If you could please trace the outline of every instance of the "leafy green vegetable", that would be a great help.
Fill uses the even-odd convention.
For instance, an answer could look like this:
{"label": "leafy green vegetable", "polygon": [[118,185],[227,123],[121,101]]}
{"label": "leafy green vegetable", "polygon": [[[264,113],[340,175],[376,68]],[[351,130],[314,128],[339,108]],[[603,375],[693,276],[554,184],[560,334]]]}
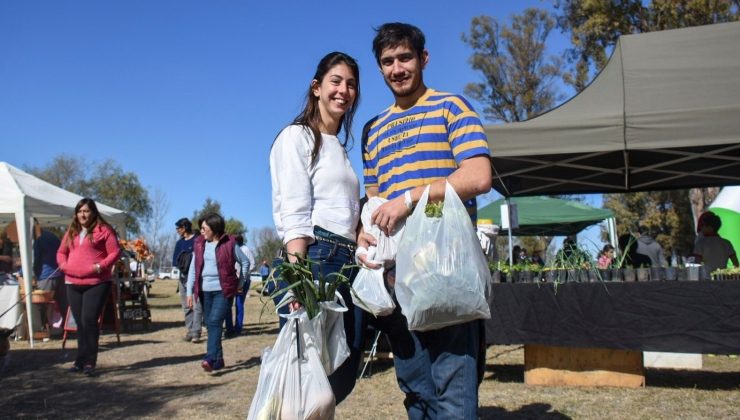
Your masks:
{"label": "leafy green vegetable", "polygon": [[428,202],[425,207],[425,213],[427,217],[441,218],[442,214],[444,202]]}

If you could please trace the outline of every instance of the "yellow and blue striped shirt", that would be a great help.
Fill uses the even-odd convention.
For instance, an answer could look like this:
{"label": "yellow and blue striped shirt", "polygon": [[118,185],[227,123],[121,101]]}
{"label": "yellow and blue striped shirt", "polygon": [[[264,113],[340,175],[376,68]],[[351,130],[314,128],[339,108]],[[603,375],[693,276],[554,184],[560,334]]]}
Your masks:
{"label": "yellow and blue striped shirt", "polygon": [[[366,187],[377,187],[380,197],[392,199],[415,187],[432,183],[438,179],[448,177],[466,159],[481,155],[490,155],[487,139],[479,117],[468,102],[461,96],[428,89],[412,108],[404,109],[392,106],[368,122],[363,131],[363,151],[364,183]],[[464,204],[475,219],[476,202],[474,198]]]}

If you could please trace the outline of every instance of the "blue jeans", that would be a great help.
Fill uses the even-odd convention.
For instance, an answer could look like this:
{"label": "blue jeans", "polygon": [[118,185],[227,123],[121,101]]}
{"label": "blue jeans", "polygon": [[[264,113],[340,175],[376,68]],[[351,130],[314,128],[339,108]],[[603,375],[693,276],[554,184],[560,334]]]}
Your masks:
{"label": "blue jeans", "polygon": [[[401,389],[406,395],[404,402],[409,419],[476,419],[478,406],[479,362],[484,357],[481,353],[481,321],[478,320],[426,332],[408,331],[406,319],[396,301],[396,308],[391,315],[375,318],[365,313],[363,324],[369,323],[387,335],[391,346],[398,384]],[[364,331],[365,327],[360,327],[358,331]]]}
{"label": "blue jeans", "polygon": [[[246,298],[251,282],[250,280],[247,280],[244,285],[242,292],[237,292],[233,300],[234,301],[234,305],[229,305],[225,319],[226,331],[230,333],[241,334],[244,316],[244,306]],[[232,306],[236,308],[235,318],[232,320]]]}
{"label": "blue jeans", "polygon": [[221,338],[222,328],[228,307],[229,301],[224,295],[222,291],[202,291],[204,319],[207,329],[208,336],[207,341],[206,359],[213,363],[223,358],[222,337]]}
{"label": "blue jeans", "polygon": [[[337,404],[343,401],[352,391],[356,382],[358,368],[361,360],[362,352],[360,342],[356,339],[361,334],[356,334],[356,314],[349,287],[341,286],[337,289],[345,301],[348,310],[343,313],[344,327],[348,345],[350,349],[350,356],[337,370],[328,376]],[[316,242],[308,247],[307,255],[310,260],[317,263],[312,265],[314,279],[318,279],[320,275],[326,277],[333,273],[343,273],[351,282],[357,273],[357,268],[342,270],[344,265],[354,265],[354,251],[343,246],[332,243],[317,235]],[[342,240],[336,235],[327,232],[323,234],[328,236],[330,240]]]}

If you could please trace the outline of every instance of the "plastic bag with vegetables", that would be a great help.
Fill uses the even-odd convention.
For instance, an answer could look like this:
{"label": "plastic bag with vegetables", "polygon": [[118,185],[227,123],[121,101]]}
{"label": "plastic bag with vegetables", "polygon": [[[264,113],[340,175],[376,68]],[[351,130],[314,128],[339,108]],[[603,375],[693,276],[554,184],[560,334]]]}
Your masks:
{"label": "plastic bag with vegetables", "polygon": [[448,182],[446,186],[444,206],[428,206],[429,186],[425,191],[411,216],[406,221],[405,231],[398,248],[395,293],[410,330],[424,331],[432,330],[473,320],[490,318],[490,310],[486,298],[490,291],[490,273],[467,210]]}

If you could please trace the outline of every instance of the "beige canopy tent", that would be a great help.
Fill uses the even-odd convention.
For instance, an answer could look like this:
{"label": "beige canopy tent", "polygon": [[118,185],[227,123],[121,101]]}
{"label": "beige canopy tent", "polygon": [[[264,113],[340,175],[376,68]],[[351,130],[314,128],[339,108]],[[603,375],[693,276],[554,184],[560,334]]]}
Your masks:
{"label": "beige canopy tent", "polygon": [[[38,220],[42,226],[65,226],[69,224],[73,215],[75,206],[83,197],[53,185],[23,171],[5,162],[0,162],[0,224],[3,228],[14,220],[18,228],[18,239],[25,289],[30,291],[33,274],[31,261],[32,241],[31,231],[34,218]],[[112,224],[120,233],[124,231],[125,221],[125,212],[97,202],[98,209],[108,222]],[[32,331],[32,307],[31,296],[29,293],[26,297],[26,311],[29,331]],[[34,334],[30,334],[32,347]]]}
{"label": "beige canopy tent", "polygon": [[607,65],[586,89],[561,106],[528,121],[486,126],[494,169],[494,188],[505,196],[519,196],[576,193],[598,193],[640,191],[740,184],[740,22],[713,25],[624,36],[620,38]]}

